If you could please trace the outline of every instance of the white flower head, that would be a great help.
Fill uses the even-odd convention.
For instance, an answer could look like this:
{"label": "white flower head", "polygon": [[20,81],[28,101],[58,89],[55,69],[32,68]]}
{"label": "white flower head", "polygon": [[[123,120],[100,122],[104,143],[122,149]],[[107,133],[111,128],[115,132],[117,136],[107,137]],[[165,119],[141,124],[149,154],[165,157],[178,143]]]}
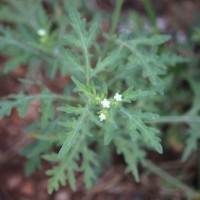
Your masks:
{"label": "white flower head", "polygon": [[46,35],[46,31],[43,29],[38,29],[37,32],[38,35],[41,36],[45,36]]}
{"label": "white flower head", "polygon": [[102,113],[99,115],[100,121],[106,120],[106,115],[103,113]]}
{"label": "white flower head", "polygon": [[102,106],[105,108],[110,108],[110,101],[106,99],[103,99],[101,102]]}
{"label": "white flower head", "polygon": [[117,93],[116,93],[114,97],[115,100],[118,101],[122,101],[122,95],[121,95]]}

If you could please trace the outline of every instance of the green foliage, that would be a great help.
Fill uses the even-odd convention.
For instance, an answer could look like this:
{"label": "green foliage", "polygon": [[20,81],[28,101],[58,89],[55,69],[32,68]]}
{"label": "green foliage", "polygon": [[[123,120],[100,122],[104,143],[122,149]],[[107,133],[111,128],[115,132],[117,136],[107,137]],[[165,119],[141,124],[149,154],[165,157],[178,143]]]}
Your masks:
{"label": "green foliage", "polygon": [[0,115],[0,119],[5,116],[9,116],[11,114],[11,110],[16,107],[18,110],[20,116],[23,117],[25,115],[27,108],[28,105],[31,99],[30,97],[26,97],[22,94],[23,95],[13,95],[9,96],[14,100],[10,100],[8,103],[8,100],[1,101],[0,104],[0,111],[1,109]]}
{"label": "green foliage", "polygon": [[[60,159],[59,165],[53,167],[52,169],[48,170],[47,170],[46,174],[51,177],[49,180],[49,184],[48,189],[49,193],[52,193],[55,189],[56,191],[59,189],[59,185],[63,185],[63,187],[66,183],[66,179],[68,179],[70,185],[73,190],[77,189],[76,188],[75,181],[74,171],[77,171],[78,167],[76,161],[78,154],[72,153],[71,154],[61,160]],[[53,154],[52,156],[54,156]]]}
{"label": "green foliage", "polygon": [[200,103],[199,105],[200,99],[200,87],[199,82],[195,79],[190,78],[192,77],[187,77],[188,82],[189,82],[191,87],[194,94],[193,98],[192,99],[192,106],[189,112],[190,116],[191,114],[190,118],[189,123],[188,123],[190,127],[187,133],[187,139],[185,147],[183,154],[182,160],[184,160],[184,161],[189,158],[189,157],[193,152],[198,150],[199,149],[198,142],[200,138],[200,134],[199,130],[200,126],[200,115],[199,117],[200,109]]}
{"label": "green foliage", "polygon": [[95,180],[96,180],[97,176],[94,170],[94,167],[98,167],[100,166],[98,161],[97,160],[97,156],[94,151],[90,150],[87,146],[88,145],[84,145],[82,150],[82,154],[83,160],[80,170],[84,172],[84,182],[86,183],[86,187],[87,189],[91,188],[92,185]]}
{"label": "green foliage", "polygon": [[[83,10],[77,11],[72,0],[48,1],[49,13],[40,1],[14,1],[10,0],[5,2],[0,10],[0,22],[5,22],[0,27],[0,50],[4,56],[10,57],[5,65],[4,72],[11,73],[17,67],[24,64],[27,68],[27,77],[30,81],[25,80],[20,83],[28,88],[35,84],[41,90],[36,94],[27,94],[27,90],[23,90],[18,94],[12,94],[0,100],[0,118],[10,115],[13,108],[17,109],[20,116],[24,117],[31,102],[36,99],[40,101],[39,109],[40,115],[38,120],[30,125],[27,131],[31,133],[36,141],[23,150],[23,155],[28,159],[25,169],[27,175],[33,173],[35,169],[42,166],[41,157],[53,166],[45,173],[50,177],[48,189],[49,193],[59,189],[59,185],[64,185],[68,182],[73,190],[76,190],[76,173],[81,171],[86,188],[90,188],[98,177],[101,166],[102,156],[104,160],[105,153],[102,149],[94,148],[105,144],[104,148],[108,148],[110,153],[112,149],[123,156],[127,166],[127,172],[131,172],[137,182],[139,179],[138,164],[145,165],[148,149],[152,149],[159,153],[163,152],[161,141],[162,135],[159,131],[156,122],[162,122],[163,118],[153,112],[165,113],[167,106],[161,106],[168,103],[168,98],[163,95],[165,89],[169,89],[171,77],[167,76],[167,68],[188,60],[176,54],[170,49],[165,47],[166,42],[170,42],[170,37],[166,35],[145,35],[137,32],[128,34],[118,33],[112,35],[104,34],[98,25],[103,16],[98,17],[93,13],[87,20],[82,17]],[[65,86],[64,91],[60,94],[53,92],[42,83],[37,74],[40,70],[52,78],[56,82],[59,75],[70,78],[70,82]],[[197,147],[198,133],[198,125],[186,120],[192,128],[188,131],[189,137],[183,158],[186,159]],[[199,114],[199,88],[197,83],[186,77],[194,93],[189,114],[195,117]],[[102,43],[99,41],[103,37]],[[169,69],[173,71],[174,67]],[[110,157],[113,155],[105,155]]]}
{"label": "green foliage", "polygon": [[[162,94],[163,92],[163,82],[159,76],[166,73],[166,68],[167,68],[158,55],[153,47],[164,42],[170,40],[169,36],[162,35],[158,35],[150,38],[145,38],[129,40],[124,41],[120,39],[117,40],[117,44],[121,46],[122,48],[126,48],[129,50],[128,59],[129,63],[135,67],[138,68],[142,69],[144,78],[148,78],[153,86],[155,86],[156,90]],[[143,48],[146,46],[150,46],[152,48],[145,48],[147,49]]]}
{"label": "green foliage", "polygon": [[[126,138],[120,137],[116,139],[115,138],[115,143],[117,150],[117,151],[119,154],[123,154],[125,161],[126,162],[128,166],[127,167],[127,172],[131,172],[133,174],[136,181],[139,182],[140,178],[139,177],[138,166],[137,166],[139,162],[143,163],[145,159],[145,152],[140,148],[139,148],[137,143],[136,142],[133,146]],[[127,148],[124,148],[125,147]]]}
{"label": "green foliage", "polygon": [[184,161],[189,158],[190,155],[196,150],[198,150],[198,142],[200,138],[200,135],[199,131],[200,125],[196,123],[193,123],[191,127],[188,132],[188,137],[190,138],[187,138],[186,146],[184,150],[183,157],[182,156],[183,161]]}
{"label": "green foliage", "polygon": [[77,120],[73,119],[72,120],[72,121],[63,122],[59,122],[58,124],[67,128],[72,128],[72,131],[68,131],[67,134],[66,140],[64,142],[58,154],[58,158],[62,158],[65,154],[67,154],[72,147],[77,141],[80,136],[79,135],[81,134],[86,135],[88,134],[87,130],[84,125],[86,118],[87,118],[88,108],[86,107]]}
{"label": "green foliage", "polygon": [[[29,66],[36,68],[40,67],[44,62],[49,64],[49,69],[47,75],[49,75],[53,78],[55,74],[58,67],[62,61],[61,59],[64,55],[61,49],[62,49],[60,38],[63,38],[64,33],[62,20],[66,20],[65,16],[61,21],[55,12],[54,18],[50,22],[49,17],[42,4],[40,1],[30,1],[28,2],[23,0],[17,1],[8,0],[3,7],[0,12],[0,22],[6,21],[7,25],[0,25],[0,50],[3,55],[7,56],[12,57],[6,64],[4,71],[8,73],[20,65],[24,65]],[[57,30],[51,31],[54,23],[58,23],[61,29]],[[40,34],[41,29],[45,33]],[[65,12],[64,10],[60,12]]]}
{"label": "green foliage", "polygon": [[159,131],[157,129],[150,127],[146,126],[143,121],[144,119],[147,120],[152,120],[159,116],[156,115],[147,113],[141,113],[141,111],[136,111],[131,114],[128,113],[127,110],[123,109],[124,110],[121,110],[128,119],[128,127],[130,132],[129,133],[131,138],[133,142],[137,141],[140,134],[147,146],[148,144],[154,148],[158,153],[162,153],[163,152],[162,147],[160,143],[160,139],[157,135]]}

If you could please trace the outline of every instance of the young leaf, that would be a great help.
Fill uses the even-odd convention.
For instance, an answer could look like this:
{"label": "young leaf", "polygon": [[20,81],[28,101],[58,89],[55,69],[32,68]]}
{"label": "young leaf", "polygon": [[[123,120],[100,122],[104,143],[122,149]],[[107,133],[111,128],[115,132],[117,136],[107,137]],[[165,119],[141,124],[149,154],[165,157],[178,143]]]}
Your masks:
{"label": "young leaf", "polygon": [[104,135],[104,145],[109,145],[112,140],[113,140],[115,134],[116,134],[115,130],[116,131],[112,125],[112,124],[108,122],[106,125]]}
{"label": "young leaf", "polygon": [[71,78],[81,92],[87,96],[92,97],[93,97],[93,95],[88,87],[81,83],[74,77]]}
{"label": "young leaf", "polygon": [[108,70],[106,69],[110,69],[108,68],[113,66],[111,65],[116,65],[116,63],[120,60],[121,56],[120,51],[115,51],[111,53],[103,60],[101,60],[101,57],[98,61],[96,66],[93,70],[91,76],[92,77],[96,76],[98,73]]}
{"label": "young leaf", "polygon": [[80,106],[76,107],[74,107],[69,105],[65,107],[58,107],[57,110],[63,112],[69,113],[80,114],[84,111],[84,108]]}
{"label": "young leaf", "polygon": [[155,45],[159,45],[164,43],[170,40],[171,38],[171,36],[169,35],[154,35],[148,38],[139,38],[129,41],[129,43],[135,46],[140,45],[151,45],[151,46]]}
{"label": "young leaf", "polygon": [[142,98],[155,95],[155,93],[154,92],[146,91],[139,90],[133,91],[133,86],[129,88],[122,94],[123,98],[123,101],[129,103],[132,101],[138,100]]}

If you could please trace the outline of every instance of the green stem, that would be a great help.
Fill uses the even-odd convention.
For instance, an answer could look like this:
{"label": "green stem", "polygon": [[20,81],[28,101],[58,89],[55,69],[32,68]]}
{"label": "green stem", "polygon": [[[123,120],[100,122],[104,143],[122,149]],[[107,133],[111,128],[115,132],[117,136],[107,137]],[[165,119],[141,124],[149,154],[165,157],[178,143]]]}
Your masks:
{"label": "green stem", "polygon": [[[199,153],[197,160],[198,158],[198,163],[197,166],[198,164],[197,169],[197,188],[199,192],[200,190],[200,155]],[[198,151],[200,151],[200,145],[198,142]]]}
{"label": "green stem", "polygon": [[[62,100],[67,102],[68,101],[75,101],[79,100],[75,97],[63,95],[55,94],[51,93],[53,94],[41,94],[31,95],[23,96],[23,98],[25,98],[27,100],[38,99],[42,99],[57,100]],[[21,95],[10,95],[5,98],[10,99],[17,99],[15,98],[20,96]]]}
{"label": "green stem", "polygon": [[110,35],[113,35],[115,33],[119,19],[122,6],[123,2],[123,0],[117,0],[113,16],[112,21],[112,25],[110,31]]}
{"label": "green stem", "polygon": [[83,48],[83,53],[85,58],[86,74],[86,84],[89,85],[90,77],[90,73],[91,65],[90,61],[89,52],[86,42],[81,29],[80,28],[78,23],[77,25],[78,29],[78,33],[79,33]]}
{"label": "green stem", "polygon": [[[115,7],[114,12],[112,19],[112,23],[111,28],[109,32],[109,36],[110,34],[111,36],[115,34],[119,20],[122,6],[123,2],[123,0],[117,0]],[[110,50],[113,44],[113,40],[110,40],[107,46],[105,53],[103,57],[107,56],[106,55]]]}
{"label": "green stem", "polygon": [[153,120],[153,122],[158,123],[192,123],[190,122],[196,123],[200,123],[200,116],[194,116],[187,115],[183,116],[162,116],[157,119]]}
{"label": "green stem", "polygon": [[190,199],[194,198],[197,194],[197,192],[185,184],[180,181],[175,177],[172,176],[162,169],[155,164],[150,161],[147,161],[145,167],[150,171],[153,173],[157,174],[159,176],[164,180],[169,183],[173,186],[180,189],[185,192],[188,198]]}
{"label": "green stem", "polygon": [[153,28],[153,32],[156,33],[158,32],[156,22],[156,13],[152,5],[152,4],[151,0],[143,0],[145,9],[147,13],[147,14],[149,17]]}
{"label": "green stem", "polygon": [[5,43],[7,43],[9,45],[13,45],[19,48],[25,50],[23,51],[30,52],[32,54],[37,56],[44,60],[48,60],[53,56],[55,56],[49,52],[47,52],[47,51],[43,49],[39,49],[30,45],[31,44],[27,44],[17,40],[8,38],[9,39],[5,38],[0,38],[0,42]]}
{"label": "green stem", "polygon": [[85,58],[86,66],[86,84],[89,85],[90,77],[90,72],[91,66],[89,56],[88,50],[85,48],[84,49]]}

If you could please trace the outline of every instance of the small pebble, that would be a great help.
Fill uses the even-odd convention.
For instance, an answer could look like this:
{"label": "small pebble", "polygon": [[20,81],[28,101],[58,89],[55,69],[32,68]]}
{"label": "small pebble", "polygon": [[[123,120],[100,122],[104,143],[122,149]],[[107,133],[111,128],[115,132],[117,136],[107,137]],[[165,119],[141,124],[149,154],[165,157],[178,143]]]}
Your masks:
{"label": "small pebble", "polygon": [[32,181],[28,180],[29,181],[26,181],[23,183],[22,184],[20,187],[20,193],[24,195],[28,196],[32,197],[30,196],[34,196],[35,192],[35,190],[34,185]]}
{"label": "small pebble", "polygon": [[22,177],[19,175],[14,175],[10,177],[9,177],[6,182],[6,184],[9,190],[13,190],[17,188],[21,183],[22,181]]}
{"label": "small pebble", "polygon": [[55,200],[70,200],[70,196],[68,192],[66,191],[59,191],[55,196]]}

